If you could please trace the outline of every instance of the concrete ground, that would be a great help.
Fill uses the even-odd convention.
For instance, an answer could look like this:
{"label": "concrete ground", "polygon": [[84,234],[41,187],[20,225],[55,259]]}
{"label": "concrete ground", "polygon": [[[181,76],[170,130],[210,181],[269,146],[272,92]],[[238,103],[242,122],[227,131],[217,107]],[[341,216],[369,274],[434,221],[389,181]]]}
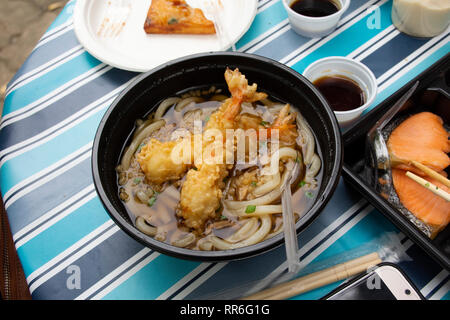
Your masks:
{"label": "concrete ground", "polygon": [[67,1],[45,0],[0,0],[0,40],[0,119],[3,107],[4,93],[6,85],[30,53],[40,38],[59,13]]}

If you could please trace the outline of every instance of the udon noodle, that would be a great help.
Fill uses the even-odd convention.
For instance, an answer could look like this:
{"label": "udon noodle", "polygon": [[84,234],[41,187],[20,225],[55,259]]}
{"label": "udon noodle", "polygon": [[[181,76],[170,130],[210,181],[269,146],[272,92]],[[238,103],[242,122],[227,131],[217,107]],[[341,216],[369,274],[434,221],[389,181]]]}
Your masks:
{"label": "udon noodle", "polygon": [[[256,84],[250,86],[245,78],[237,69],[233,71],[227,69],[225,77],[231,97],[214,87],[186,92],[175,97],[169,97],[160,102],[157,108],[144,119],[138,119],[131,140],[123,151],[120,163],[117,167],[119,196],[134,219],[136,228],[155,239],[179,247],[200,250],[228,250],[253,245],[283,232],[280,200],[283,185],[292,180],[293,204],[296,220],[301,219],[313,203],[321,180],[321,159],[312,130],[299,111],[287,104],[279,102],[256,90]],[[242,139],[237,135],[228,139],[228,130],[251,132]],[[198,140],[202,148],[186,155],[181,147],[195,146]],[[300,166],[298,176],[290,180],[294,165]],[[252,152],[251,137],[256,139],[256,153]],[[207,155],[219,161],[207,162]],[[208,135],[208,130],[214,130],[215,136]],[[244,148],[240,150],[240,142],[245,142]],[[244,152],[239,157],[239,150]]]}

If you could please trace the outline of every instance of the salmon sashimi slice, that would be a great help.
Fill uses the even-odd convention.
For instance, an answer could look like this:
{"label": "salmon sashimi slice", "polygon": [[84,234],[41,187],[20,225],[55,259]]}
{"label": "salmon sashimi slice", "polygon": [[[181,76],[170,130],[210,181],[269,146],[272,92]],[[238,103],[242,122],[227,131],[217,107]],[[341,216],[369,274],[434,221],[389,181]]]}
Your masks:
{"label": "salmon sashimi slice", "polygon": [[[450,221],[450,202],[448,202],[406,176],[406,171],[398,169],[393,169],[392,172],[394,187],[399,198],[404,207],[412,213],[419,219],[433,228],[433,233],[434,235],[445,227]],[[450,189],[438,181],[428,177],[423,178],[445,191],[450,193]]]}
{"label": "salmon sashimi slice", "polygon": [[[442,119],[438,116],[429,112],[423,112],[414,115],[402,122],[391,134],[388,140],[388,147],[392,163],[395,167],[416,172],[421,175],[422,173],[406,163],[414,160],[438,172],[440,172],[450,165],[450,159],[447,154],[450,150],[449,134],[444,127]],[[395,158],[399,159],[404,163],[399,163],[394,160]]]}

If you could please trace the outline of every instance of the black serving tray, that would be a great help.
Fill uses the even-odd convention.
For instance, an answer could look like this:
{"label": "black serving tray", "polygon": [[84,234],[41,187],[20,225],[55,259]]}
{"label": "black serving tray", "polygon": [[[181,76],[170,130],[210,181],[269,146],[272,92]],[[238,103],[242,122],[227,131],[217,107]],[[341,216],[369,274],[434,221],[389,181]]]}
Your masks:
{"label": "black serving tray", "polygon": [[344,158],[343,177],[373,205],[413,241],[425,250],[429,255],[450,272],[450,224],[432,240],[394,206],[378,194],[375,189],[364,175],[365,139],[367,133],[382,115],[399,100],[406,91],[419,81],[419,86],[400,112],[391,120],[391,124],[400,118],[422,111],[429,111],[441,116],[448,130],[450,127],[450,54],[448,54],[433,65],[362,117],[351,127],[345,133],[343,137],[344,143]]}

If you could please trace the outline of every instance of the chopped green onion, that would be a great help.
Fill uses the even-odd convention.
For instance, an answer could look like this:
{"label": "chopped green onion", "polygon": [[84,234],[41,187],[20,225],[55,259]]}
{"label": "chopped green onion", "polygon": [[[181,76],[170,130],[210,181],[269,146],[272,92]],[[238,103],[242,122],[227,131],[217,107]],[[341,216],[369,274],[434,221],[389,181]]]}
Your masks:
{"label": "chopped green onion", "polygon": [[313,198],[313,196],[314,196],[312,192],[309,191],[304,194],[309,198]]}
{"label": "chopped green onion", "polygon": [[173,24],[178,23],[178,20],[175,18],[171,18],[168,22],[169,25]]}
{"label": "chopped green onion", "polygon": [[135,178],[134,181],[135,184],[139,184],[141,181],[141,179],[139,178]]}
{"label": "chopped green onion", "polygon": [[194,167],[193,166],[193,170],[198,171],[198,168]]}
{"label": "chopped green onion", "polygon": [[205,118],[205,122],[208,122],[210,120],[210,116],[209,115]]}
{"label": "chopped green onion", "polygon": [[137,153],[139,153],[141,150],[145,145],[145,143],[141,143],[138,148],[136,152]]}
{"label": "chopped green onion", "polygon": [[264,126],[270,125],[269,124],[269,122],[263,121],[261,121],[260,124]]}
{"label": "chopped green onion", "polygon": [[256,206],[254,205],[248,205],[246,208],[245,213],[254,213],[256,210]]}
{"label": "chopped green onion", "polygon": [[305,181],[301,181],[300,183],[299,181],[298,187],[300,188],[306,185],[306,182]]}
{"label": "chopped green onion", "polygon": [[295,161],[295,162],[300,163],[300,158],[298,156]]}
{"label": "chopped green onion", "polygon": [[256,185],[258,184],[254,181],[250,183],[252,184],[251,185],[254,187],[258,186]]}
{"label": "chopped green onion", "polygon": [[424,185],[428,188],[431,186],[429,185],[431,184],[427,183]]}
{"label": "chopped green onion", "polygon": [[220,220],[227,220],[228,218],[226,216],[222,215],[221,214]]}
{"label": "chopped green onion", "polygon": [[156,196],[152,196],[148,201],[148,205],[151,207],[156,201]]}

